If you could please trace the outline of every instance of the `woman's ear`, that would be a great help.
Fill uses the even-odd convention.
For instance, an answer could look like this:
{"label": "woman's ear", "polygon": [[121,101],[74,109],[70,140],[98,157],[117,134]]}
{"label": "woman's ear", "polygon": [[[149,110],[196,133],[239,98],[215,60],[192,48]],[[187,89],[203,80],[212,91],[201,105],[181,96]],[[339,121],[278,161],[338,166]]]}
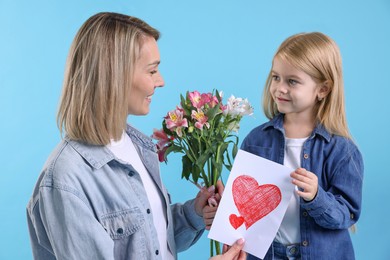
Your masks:
{"label": "woman's ear", "polygon": [[324,82],[319,86],[318,99],[320,101],[326,97],[330,92],[331,89],[329,81],[328,80]]}

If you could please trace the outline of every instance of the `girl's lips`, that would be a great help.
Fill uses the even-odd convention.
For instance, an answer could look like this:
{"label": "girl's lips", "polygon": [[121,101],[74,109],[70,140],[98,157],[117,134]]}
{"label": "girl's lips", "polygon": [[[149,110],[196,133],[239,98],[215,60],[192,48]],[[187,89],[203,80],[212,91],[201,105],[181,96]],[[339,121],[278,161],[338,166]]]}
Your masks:
{"label": "girl's lips", "polygon": [[281,102],[288,102],[289,100],[288,99],[284,99],[284,98],[277,97],[277,100]]}

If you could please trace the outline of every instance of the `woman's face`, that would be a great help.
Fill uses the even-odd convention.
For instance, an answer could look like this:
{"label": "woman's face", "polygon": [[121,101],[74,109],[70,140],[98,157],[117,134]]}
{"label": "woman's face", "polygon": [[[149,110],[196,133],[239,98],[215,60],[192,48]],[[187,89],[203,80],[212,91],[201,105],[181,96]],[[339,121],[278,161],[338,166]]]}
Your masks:
{"label": "woman's face", "polygon": [[164,87],[164,81],[158,69],[160,62],[160,56],[156,40],[152,37],[145,37],[143,44],[142,44],[138,60],[136,61],[133,79],[132,86],[128,103],[128,114],[137,115],[145,115],[149,113],[149,107],[156,87]]}

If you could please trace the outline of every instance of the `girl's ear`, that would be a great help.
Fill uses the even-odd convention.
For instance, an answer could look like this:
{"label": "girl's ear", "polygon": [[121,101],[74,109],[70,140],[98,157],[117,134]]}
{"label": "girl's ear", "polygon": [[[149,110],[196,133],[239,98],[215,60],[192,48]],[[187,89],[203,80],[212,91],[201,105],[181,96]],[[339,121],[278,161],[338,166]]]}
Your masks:
{"label": "girl's ear", "polygon": [[320,88],[318,94],[318,100],[320,101],[326,97],[330,92],[331,89],[329,81],[328,80],[324,82],[318,87]]}

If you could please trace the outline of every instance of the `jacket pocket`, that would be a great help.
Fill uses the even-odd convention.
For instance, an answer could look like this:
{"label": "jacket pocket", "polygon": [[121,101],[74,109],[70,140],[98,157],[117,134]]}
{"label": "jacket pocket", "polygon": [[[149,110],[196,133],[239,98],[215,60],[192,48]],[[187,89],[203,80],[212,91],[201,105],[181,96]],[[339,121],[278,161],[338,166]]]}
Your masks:
{"label": "jacket pocket", "polygon": [[252,145],[248,145],[245,150],[248,152],[264,158],[267,159],[271,159],[271,153],[272,149],[267,147],[263,147]]}
{"label": "jacket pocket", "polygon": [[140,229],[144,224],[145,220],[139,208],[132,208],[132,209],[115,212],[110,213],[102,216],[101,223],[108,233],[112,239],[122,239],[126,237],[131,235]]}

